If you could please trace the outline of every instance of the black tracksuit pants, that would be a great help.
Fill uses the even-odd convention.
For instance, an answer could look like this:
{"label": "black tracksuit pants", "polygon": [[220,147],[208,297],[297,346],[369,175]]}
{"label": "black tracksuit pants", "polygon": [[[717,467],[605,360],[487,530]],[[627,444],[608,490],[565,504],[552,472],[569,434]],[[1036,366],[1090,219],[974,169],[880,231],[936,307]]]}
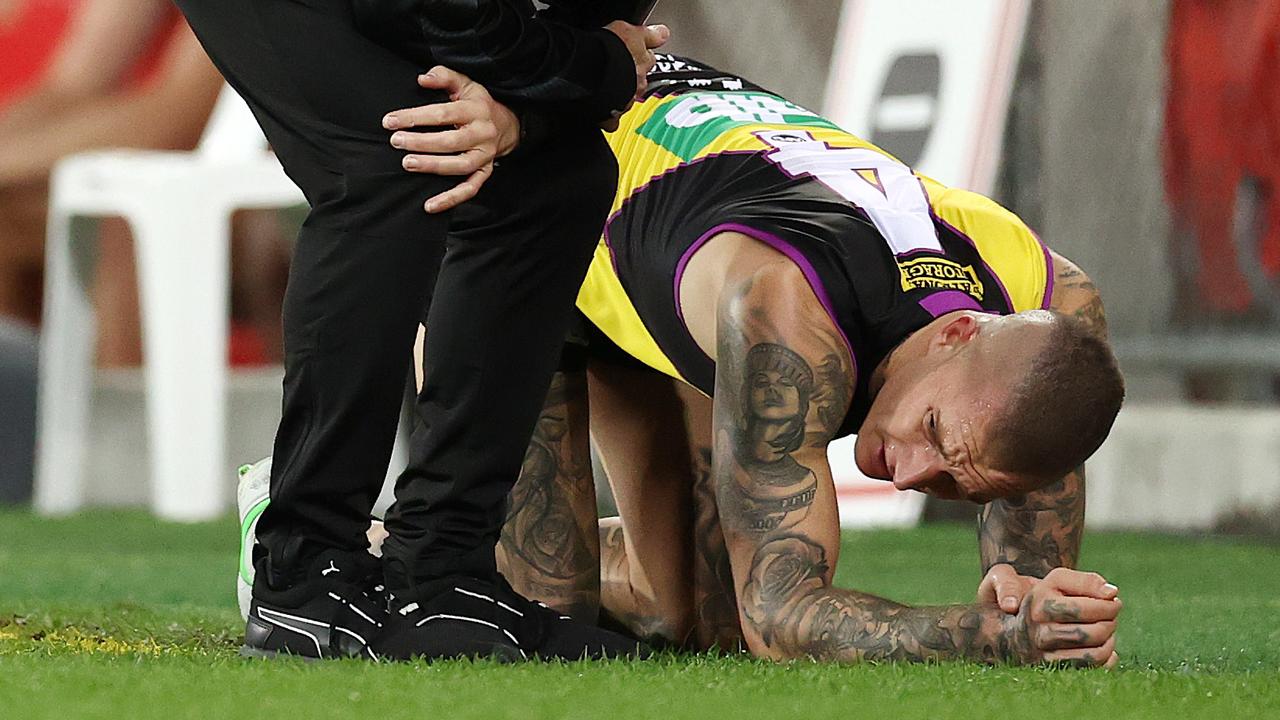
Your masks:
{"label": "black tracksuit pants", "polygon": [[387,524],[391,537],[384,547],[389,587],[402,590],[451,573],[492,574],[493,550],[504,515],[505,498],[517,475],[556,363],[576,293],[600,233],[616,182],[616,165],[600,132],[583,128],[502,160],[479,196],[448,216],[424,213],[424,200],[457,180],[405,172],[380,120],[388,111],[445,99],[415,84],[431,59],[407,58],[358,34],[346,0],[176,0],[203,44],[232,86],[248,101],[289,176],[302,188],[312,208],[298,238],[284,309],[285,369],[283,416],[276,439],[270,505],[258,523],[272,584],[288,583],[315,548],[366,548],[365,531],[389,458],[417,325],[430,302],[424,388],[418,398],[409,467],[400,478]]}

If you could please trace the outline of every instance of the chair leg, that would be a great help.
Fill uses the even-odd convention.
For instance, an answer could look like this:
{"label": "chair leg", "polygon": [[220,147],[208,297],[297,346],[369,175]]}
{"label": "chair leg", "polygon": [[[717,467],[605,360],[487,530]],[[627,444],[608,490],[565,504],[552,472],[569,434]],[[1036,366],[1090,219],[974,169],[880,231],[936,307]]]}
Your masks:
{"label": "chair leg", "polygon": [[161,518],[183,521],[211,520],[226,510],[232,473],[227,470],[225,457],[229,270],[229,216],[196,192],[187,197],[167,198],[165,203],[152,203],[145,214],[133,215],[141,295],[147,399],[148,436],[151,447],[152,508]]}
{"label": "chair leg", "polygon": [[71,215],[57,208],[56,201],[48,220],[46,258],[45,298],[40,346],[40,373],[38,391],[38,435],[34,505],[41,514],[60,514],[72,512],[82,507],[85,500],[85,462],[88,446],[88,429],[93,377],[93,354],[96,330],[95,317],[88,289],[94,250],[85,243],[74,243],[71,234]]}

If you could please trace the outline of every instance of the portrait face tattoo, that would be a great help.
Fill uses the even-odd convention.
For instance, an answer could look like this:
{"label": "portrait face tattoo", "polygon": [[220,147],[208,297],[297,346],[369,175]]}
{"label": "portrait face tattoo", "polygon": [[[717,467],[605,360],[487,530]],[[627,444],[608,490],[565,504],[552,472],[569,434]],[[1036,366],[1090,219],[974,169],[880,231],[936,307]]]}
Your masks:
{"label": "portrait face tattoo", "polygon": [[776,344],[763,343],[753,346],[747,355],[744,393],[746,426],[746,447],[750,449],[750,457],[743,460],[765,463],[779,462],[799,447],[803,439],[805,418],[813,390],[813,374],[805,360],[791,350]]}
{"label": "portrait face tattoo", "polygon": [[746,358],[741,403],[742,423],[735,453],[741,470],[736,474],[739,485],[742,512],[751,531],[762,532],[788,527],[804,517],[816,494],[816,477],[790,455],[803,444],[806,417],[814,387],[813,371],[803,358],[791,350],[776,344],[762,343],[751,348]]}
{"label": "portrait face tattoo", "polygon": [[750,399],[752,415],[763,419],[779,421],[794,417],[798,413],[800,401],[799,391],[790,377],[776,370],[760,370],[751,377]]}

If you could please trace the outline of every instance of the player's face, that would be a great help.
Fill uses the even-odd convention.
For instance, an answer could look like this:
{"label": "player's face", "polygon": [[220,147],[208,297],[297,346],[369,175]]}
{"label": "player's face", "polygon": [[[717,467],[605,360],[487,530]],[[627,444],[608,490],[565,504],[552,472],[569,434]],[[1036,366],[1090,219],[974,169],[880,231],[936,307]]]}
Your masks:
{"label": "player's face", "polygon": [[751,375],[749,389],[749,399],[751,411],[756,417],[767,420],[784,421],[794,417],[800,413],[800,391],[788,376],[773,370],[760,370]]}
{"label": "player's face", "polygon": [[901,373],[888,379],[875,400],[859,432],[854,455],[860,470],[868,476],[892,481],[898,490],[915,490],[946,499],[962,499],[980,503],[1025,492],[1039,484],[1036,480],[994,470],[987,461],[988,429],[1000,411],[1006,394],[1004,389],[963,362],[947,362],[927,370]]}

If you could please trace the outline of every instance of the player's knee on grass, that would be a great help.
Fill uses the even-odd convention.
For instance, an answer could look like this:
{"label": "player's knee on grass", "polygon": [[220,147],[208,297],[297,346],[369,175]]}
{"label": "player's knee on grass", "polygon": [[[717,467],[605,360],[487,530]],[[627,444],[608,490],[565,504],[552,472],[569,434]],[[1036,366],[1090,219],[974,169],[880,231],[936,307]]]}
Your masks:
{"label": "player's knee on grass", "polygon": [[623,529],[619,518],[604,518],[600,522],[601,574],[601,622],[657,646],[684,648],[694,635],[695,621],[692,587],[655,587],[641,567],[633,566],[626,552]]}

